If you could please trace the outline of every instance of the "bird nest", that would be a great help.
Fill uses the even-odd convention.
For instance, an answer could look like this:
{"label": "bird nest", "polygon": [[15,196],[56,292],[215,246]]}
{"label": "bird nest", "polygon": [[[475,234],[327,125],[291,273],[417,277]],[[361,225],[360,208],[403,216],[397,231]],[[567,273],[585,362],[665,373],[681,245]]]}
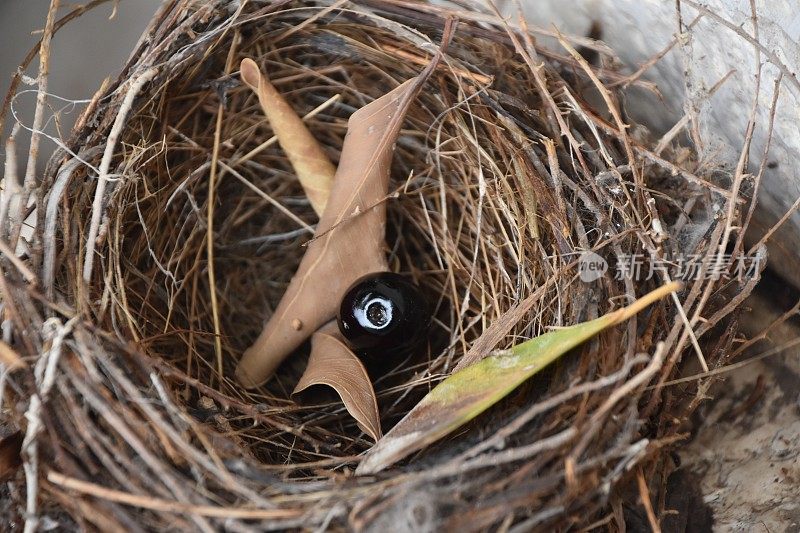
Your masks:
{"label": "bird nest", "polygon": [[[18,240],[20,221],[4,230],[20,252],[3,258],[4,368],[2,416],[5,448],[15,447],[24,468],[7,469],[2,508],[6,524],[50,520],[101,530],[346,528],[399,530],[580,527],[669,518],[668,478],[677,466],[671,452],[684,441],[709,380],[675,378],[723,364],[736,334],[736,309],[759,274],[736,269],[749,260],[730,228],[742,225],[742,200],[729,192],[730,174],[702,165],[674,139],[657,140],[623,113],[624,91],[646,82],[615,69],[614,54],[598,41],[522,27],[490,12],[392,0],[240,2],[175,0],[162,6],[117,80],[100,89],[29,194],[36,227]],[[299,405],[289,397],[309,357],[305,347],[293,354],[266,385],[247,391],[233,378],[237,362],[277,305],[305,252],[317,219],[253,92],[239,80],[238,66],[244,57],[253,58],[297,112],[334,163],[338,163],[349,117],[355,111],[424,71],[437,52],[442,58],[409,109],[394,150],[386,206],[389,268],[413,278],[433,301],[436,315],[426,348],[374,380],[382,426],[389,430],[468,355],[475,360],[551,330],[587,321],[625,305],[671,279],[684,278],[683,290],[571,352],[460,430],[379,473],[358,476],[354,471],[373,443],[336,400]],[[455,20],[454,37],[443,44],[443,29]]]}

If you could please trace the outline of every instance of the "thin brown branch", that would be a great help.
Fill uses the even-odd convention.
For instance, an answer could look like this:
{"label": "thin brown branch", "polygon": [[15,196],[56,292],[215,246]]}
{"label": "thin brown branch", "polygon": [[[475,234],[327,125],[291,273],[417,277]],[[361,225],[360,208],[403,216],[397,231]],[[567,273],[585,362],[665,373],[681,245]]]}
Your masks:
{"label": "thin brown branch", "polygon": [[178,501],[165,500],[145,495],[138,495],[112,489],[93,483],[69,477],[52,470],[47,475],[47,481],[73,491],[101,499],[154,511],[204,516],[209,517],[272,520],[297,517],[303,514],[302,510],[292,509],[258,509],[204,505],[193,505]]}

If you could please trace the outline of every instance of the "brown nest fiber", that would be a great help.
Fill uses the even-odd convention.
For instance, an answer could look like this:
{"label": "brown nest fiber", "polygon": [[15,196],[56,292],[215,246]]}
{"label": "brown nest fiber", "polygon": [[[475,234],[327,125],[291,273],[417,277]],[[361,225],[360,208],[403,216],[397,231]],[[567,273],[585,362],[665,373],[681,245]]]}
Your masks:
{"label": "brown nest fiber", "polygon": [[[753,279],[709,275],[721,250],[735,254],[722,270],[731,275],[743,249],[730,230],[741,225],[728,174],[706,170],[674,143],[655,153],[646,129],[622,127],[622,90],[638,81],[607,68],[590,67],[571,47],[598,52],[605,65],[610,51],[595,41],[563,38],[559,53],[542,49],[531,35],[508,27],[491,12],[436,7],[399,0],[342,2],[254,2],[172,0],[160,10],[117,81],[100,91],[32,191],[37,222],[33,235],[19,242],[20,255],[3,258],[4,363],[3,425],[25,436],[20,467],[3,487],[3,522],[55,520],[101,530],[345,528],[401,530],[511,528],[518,530],[621,524],[626,520],[658,521],[667,515],[667,478],[676,466],[669,453],[687,437],[688,418],[701,401],[709,380],[669,381],[696,370],[699,350],[710,369],[727,362],[736,331],[735,308],[752,287]],[[392,270],[411,274],[436,301],[436,318],[427,353],[400,365],[376,382],[383,427],[388,430],[469,353],[480,356],[555,328],[594,318],[665,282],[665,272],[648,273],[654,261],[694,256],[702,265],[675,300],[666,300],[577,350],[457,433],[378,475],[356,477],[352,471],[371,444],[338,402],[299,407],[288,398],[308,355],[300,350],[267,385],[248,393],[232,379],[233,368],[283,294],[317,220],[257,104],[235,70],[244,56],[257,60],[336,162],[351,112],[421,72],[436,50],[447,17],[458,19],[454,38],[405,122],[394,154],[387,239]],[[591,249],[611,265],[601,279],[587,284],[578,277],[578,257]],[[618,267],[635,253],[647,258],[640,277],[615,279]],[[219,137],[219,170],[212,193],[209,179],[215,136]],[[207,232],[213,231],[214,285],[209,285]],[[87,253],[94,253],[89,282],[83,280]],[[211,291],[216,293],[219,325],[213,319]],[[99,203],[94,202],[99,182],[106,187]],[[223,358],[214,350],[218,327]]]}

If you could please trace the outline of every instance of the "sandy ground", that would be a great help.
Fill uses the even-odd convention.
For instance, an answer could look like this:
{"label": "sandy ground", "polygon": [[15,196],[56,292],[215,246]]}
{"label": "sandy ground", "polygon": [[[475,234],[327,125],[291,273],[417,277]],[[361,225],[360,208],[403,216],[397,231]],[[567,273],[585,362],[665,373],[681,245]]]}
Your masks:
{"label": "sandy ground", "polygon": [[[700,489],[714,516],[714,532],[800,532],[800,346],[795,346],[731,372],[709,392],[713,399],[700,411],[702,421],[693,440],[680,454],[684,466],[699,477]],[[791,308],[796,297],[775,281],[768,281],[756,297],[748,302],[752,310],[742,319],[751,335],[756,334],[783,312]],[[796,320],[775,329],[768,340],[757,345],[751,356],[800,338],[800,322]]]}

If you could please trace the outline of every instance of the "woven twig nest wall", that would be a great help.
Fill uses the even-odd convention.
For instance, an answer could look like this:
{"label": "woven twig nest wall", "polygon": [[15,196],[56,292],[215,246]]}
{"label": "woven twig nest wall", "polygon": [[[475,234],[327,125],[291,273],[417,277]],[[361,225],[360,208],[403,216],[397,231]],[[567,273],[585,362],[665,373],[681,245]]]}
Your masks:
{"label": "woven twig nest wall", "polygon": [[[4,489],[3,521],[19,524],[45,518],[97,530],[346,528],[399,530],[580,527],[668,517],[667,479],[676,466],[669,452],[683,440],[708,382],[670,380],[727,361],[736,332],[735,309],[757,278],[734,275],[736,265],[747,259],[730,228],[738,224],[743,201],[728,191],[730,176],[702,164],[670,138],[660,144],[624,114],[624,90],[642,82],[615,70],[612,52],[593,40],[563,37],[559,50],[542,49],[535,39],[553,32],[523,32],[488,11],[453,9],[399,1],[329,2],[197,2],[174,0],[163,5],[116,81],[99,91],[64,145],[48,164],[35,198],[36,228],[17,259],[3,259],[3,303],[7,349],[24,361],[6,373],[2,415],[7,432],[20,430],[24,469],[14,470]],[[435,304],[435,319],[426,350],[390,369],[375,382],[383,427],[389,429],[469,353],[477,359],[549,330],[595,318],[682,274],[687,278],[684,290],[576,350],[461,430],[381,473],[357,477],[353,471],[372,443],[337,401],[298,406],[289,396],[304,367],[308,349],[297,350],[266,385],[247,392],[233,378],[234,367],[284,293],[311,237],[316,217],[253,94],[238,78],[240,59],[254,57],[336,163],[351,113],[421,72],[436,52],[448,17],[456,20],[454,38],[406,117],[393,157],[388,212],[389,265],[418,282]],[[676,261],[691,256],[700,264],[693,274]],[[219,153],[213,190],[209,180],[215,144]],[[588,260],[609,269],[596,275],[584,269]],[[600,59],[592,66],[575,50]],[[732,254],[720,270],[719,252]]]}

